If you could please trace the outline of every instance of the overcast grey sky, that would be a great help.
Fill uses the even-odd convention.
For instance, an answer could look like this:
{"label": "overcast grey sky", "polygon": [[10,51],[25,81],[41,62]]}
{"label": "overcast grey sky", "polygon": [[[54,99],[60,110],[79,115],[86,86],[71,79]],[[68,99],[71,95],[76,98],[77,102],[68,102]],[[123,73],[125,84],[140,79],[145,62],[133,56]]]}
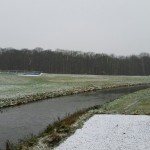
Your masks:
{"label": "overcast grey sky", "polygon": [[98,53],[103,53],[120,55],[137,54],[144,52],[150,52],[150,0],[0,0],[0,47],[27,48],[43,47],[45,49],[53,49],[53,50],[57,48],[73,50],[90,51]]}

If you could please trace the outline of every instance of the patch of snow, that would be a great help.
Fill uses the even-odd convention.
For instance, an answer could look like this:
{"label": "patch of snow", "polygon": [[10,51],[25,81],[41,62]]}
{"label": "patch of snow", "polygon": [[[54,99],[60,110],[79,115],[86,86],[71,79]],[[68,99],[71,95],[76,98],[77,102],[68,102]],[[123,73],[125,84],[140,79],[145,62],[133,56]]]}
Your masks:
{"label": "patch of snow", "polygon": [[84,125],[82,129],[78,129],[75,133],[75,134],[69,137],[66,141],[54,149],[57,150],[150,150],[150,116],[140,115],[95,115],[89,119]]}
{"label": "patch of snow", "polygon": [[19,73],[16,75],[21,76],[41,76],[42,74],[43,73],[37,74],[29,74]]}

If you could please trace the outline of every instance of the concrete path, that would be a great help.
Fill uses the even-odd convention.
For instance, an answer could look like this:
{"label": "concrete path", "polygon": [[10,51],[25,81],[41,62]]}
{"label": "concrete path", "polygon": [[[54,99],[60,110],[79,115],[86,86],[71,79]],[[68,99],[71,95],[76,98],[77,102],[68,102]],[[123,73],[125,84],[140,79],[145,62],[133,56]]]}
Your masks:
{"label": "concrete path", "polygon": [[82,129],[78,129],[75,133],[75,134],[70,137],[63,143],[54,150],[150,150],[150,116],[138,115],[95,115],[87,121],[84,125]]}

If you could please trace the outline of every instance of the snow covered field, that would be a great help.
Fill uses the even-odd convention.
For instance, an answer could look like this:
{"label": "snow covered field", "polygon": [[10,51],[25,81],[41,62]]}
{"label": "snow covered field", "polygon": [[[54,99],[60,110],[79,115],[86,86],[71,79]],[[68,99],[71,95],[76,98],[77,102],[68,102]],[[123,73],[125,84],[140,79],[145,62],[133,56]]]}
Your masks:
{"label": "snow covered field", "polygon": [[54,150],[150,150],[150,116],[142,115],[95,115],[87,121],[84,125],[82,129],[79,129],[70,137],[63,143]]}
{"label": "snow covered field", "polygon": [[73,75],[51,74],[45,74],[45,73],[40,76],[18,76],[18,75],[14,73],[10,73],[0,72],[0,107],[9,106],[20,104],[24,104],[32,101],[41,100],[49,98],[58,96],[75,94],[94,90],[99,89],[117,87],[124,86],[128,86],[140,84],[146,84],[150,83],[150,78],[147,76],[119,76],[87,75]]}
{"label": "snow covered field", "polygon": [[99,88],[105,88],[113,86],[131,85],[134,84],[150,83],[150,78],[146,76],[115,76],[87,75],[75,75],[47,74],[43,74],[40,76],[35,76],[37,77],[31,76],[19,76],[14,73],[4,73],[0,72],[0,101],[3,99],[9,99],[19,97],[17,98],[23,97],[26,95],[31,95],[35,94],[40,93],[55,91],[67,90],[75,88],[83,88],[87,87],[92,86]]}

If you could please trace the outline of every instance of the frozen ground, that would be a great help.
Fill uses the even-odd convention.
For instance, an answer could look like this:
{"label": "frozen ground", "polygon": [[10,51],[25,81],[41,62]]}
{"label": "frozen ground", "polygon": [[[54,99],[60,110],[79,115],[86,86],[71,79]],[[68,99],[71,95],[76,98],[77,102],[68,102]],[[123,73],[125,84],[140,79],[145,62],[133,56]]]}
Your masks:
{"label": "frozen ground", "polygon": [[57,150],[150,150],[150,116],[140,115],[95,115],[87,121],[84,125],[82,129],[78,129],[75,133],[75,134],[68,138],[64,143],[60,144],[61,145],[54,149]]}
{"label": "frozen ground", "polygon": [[0,101],[5,99],[9,100],[27,96],[28,95],[34,95],[47,92],[60,91],[64,90],[81,89],[85,89],[85,87],[96,87],[100,89],[109,87],[118,86],[128,85],[139,84],[150,83],[150,78],[147,76],[112,76],[92,75],[72,75],[52,74],[45,74],[45,73],[40,76],[35,76],[37,77],[31,76],[19,76],[14,73],[4,73],[0,72]]}

